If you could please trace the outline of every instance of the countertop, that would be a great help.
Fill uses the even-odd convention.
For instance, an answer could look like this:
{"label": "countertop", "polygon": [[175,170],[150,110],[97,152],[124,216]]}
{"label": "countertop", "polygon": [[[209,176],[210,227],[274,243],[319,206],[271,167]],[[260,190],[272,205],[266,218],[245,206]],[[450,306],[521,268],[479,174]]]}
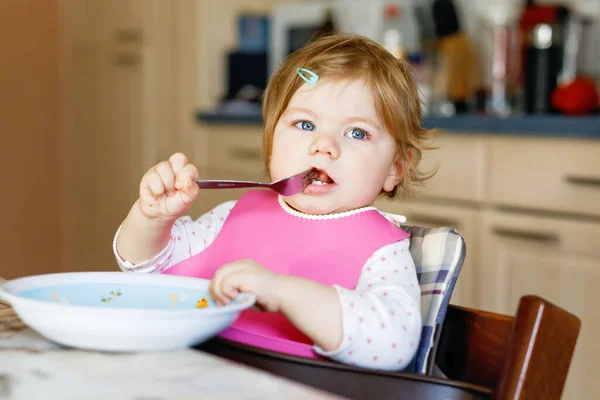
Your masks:
{"label": "countertop", "polygon": [[[449,133],[498,134],[524,136],[538,136],[592,139],[600,139],[600,116],[570,117],[554,115],[526,116],[517,116],[505,118],[471,115],[464,115],[452,117],[445,117],[427,116],[423,118],[422,126],[428,129],[436,128]],[[251,112],[234,114],[216,111],[198,111],[195,117],[199,123],[211,124],[262,125],[262,118],[259,113]]]}

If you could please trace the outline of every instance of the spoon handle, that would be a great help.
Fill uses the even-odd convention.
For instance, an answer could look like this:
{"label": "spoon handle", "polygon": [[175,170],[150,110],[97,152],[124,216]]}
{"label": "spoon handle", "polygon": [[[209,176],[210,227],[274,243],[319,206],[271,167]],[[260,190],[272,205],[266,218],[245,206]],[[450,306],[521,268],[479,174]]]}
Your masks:
{"label": "spoon handle", "polygon": [[227,189],[244,188],[265,187],[269,187],[270,184],[258,182],[248,181],[224,180],[196,180],[196,182],[201,189]]}

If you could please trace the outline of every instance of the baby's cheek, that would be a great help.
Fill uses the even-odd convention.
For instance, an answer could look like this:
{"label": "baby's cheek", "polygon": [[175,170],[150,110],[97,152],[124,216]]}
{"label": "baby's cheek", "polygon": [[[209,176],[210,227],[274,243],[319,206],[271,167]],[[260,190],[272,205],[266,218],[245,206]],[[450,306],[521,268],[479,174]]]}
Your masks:
{"label": "baby's cheek", "polygon": [[278,151],[273,151],[270,156],[269,169],[270,176],[272,181],[280,179],[284,177],[282,169],[285,168],[285,164],[281,160],[281,156]]}
{"label": "baby's cheek", "polygon": [[379,194],[383,187],[383,183],[379,176],[364,176],[364,179],[357,180],[355,184],[355,197],[358,203],[366,205],[371,204]]}
{"label": "baby's cheek", "polygon": [[379,194],[380,190],[373,186],[369,186],[371,187],[365,188],[359,192],[357,199],[357,203],[358,207],[367,206],[371,205],[377,196]]}

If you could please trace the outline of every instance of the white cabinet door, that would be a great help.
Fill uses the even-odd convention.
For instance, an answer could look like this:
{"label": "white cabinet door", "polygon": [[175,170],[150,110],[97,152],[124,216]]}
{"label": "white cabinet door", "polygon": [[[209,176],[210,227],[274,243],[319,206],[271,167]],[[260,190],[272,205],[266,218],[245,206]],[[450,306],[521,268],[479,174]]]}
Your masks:
{"label": "white cabinet door", "polygon": [[63,270],[99,270],[116,268],[111,248],[112,237],[138,195],[139,182],[144,172],[156,162],[158,149],[177,134],[171,123],[175,117],[173,104],[177,104],[171,91],[174,74],[171,67],[174,52],[169,34],[177,21],[172,11],[173,2],[154,0],[61,0],[62,36],[65,51],[63,78],[68,101],[65,105],[65,138],[63,148],[64,207],[65,256]]}
{"label": "white cabinet door", "polygon": [[573,313],[582,320],[582,328],[571,367],[564,399],[593,399],[600,391],[600,376],[596,361],[600,358],[600,321],[596,306],[598,302],[598,290],[600,283],[600,223],[569,220],[490,211],[484,213],[480,253],[479,270],[482,274],[478,285],[482,309],[514,315],[521,296],[529,294],[538,295]]}
{"label": "white cabinet door", "polygon": [[385,199],[380,199],[375,204],[380,210],[402,215],[407,218],[406,225],[428,227],[451,227],[457,230],[465,240],[467,250],[464,263],[451,299],[451,303],[467,307],[478,308],[478,303],[476,290],[477,274],[477,261],[478,247],[476,230],[478,226],[479,212],[460,207],[412,202],[392,201]]}

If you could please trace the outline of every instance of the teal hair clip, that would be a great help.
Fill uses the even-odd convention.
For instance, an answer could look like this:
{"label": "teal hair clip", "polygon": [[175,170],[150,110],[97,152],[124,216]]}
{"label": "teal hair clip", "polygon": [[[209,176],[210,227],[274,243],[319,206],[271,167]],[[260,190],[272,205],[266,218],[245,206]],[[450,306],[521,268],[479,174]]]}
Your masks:
{"label": "teal hair clip", "polygon": [[319,78],[319,76],[313,72],[307,69],[303,68],[297,68],[297,72],[300,77],[309,84],[313,86],[318,82]]}

